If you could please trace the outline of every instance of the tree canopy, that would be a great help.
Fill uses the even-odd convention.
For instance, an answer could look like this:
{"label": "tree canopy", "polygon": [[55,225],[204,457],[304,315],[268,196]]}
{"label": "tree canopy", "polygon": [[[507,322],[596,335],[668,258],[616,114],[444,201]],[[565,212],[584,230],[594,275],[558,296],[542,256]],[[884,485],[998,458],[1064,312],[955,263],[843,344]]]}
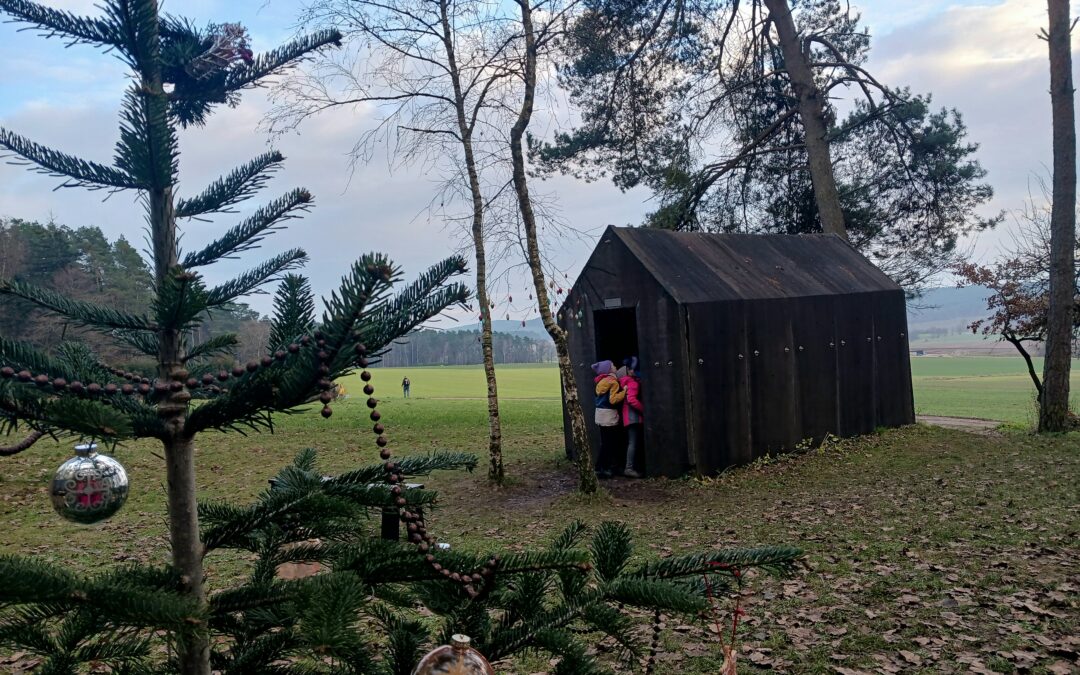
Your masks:
{"label": "tree canopy", "polygon": [[[775,32],[775,17],[760,1],[590,0],[565,42],[560,81],[581,113],[580,124],[547,143],[534,139],[530,149],[546,171],[560,170],[591,179],[607,175],[622,189],[645,185],[658,195],[661,207],[649,216],[648,224],[665,228],[728,231],[808,233],[823,231],[811,174],[806,133],[786,60]],[[954,264],[956,243],[962,234],[997,223],[978,214],[993,195],[958,110],[934,109],[930,97],[882,84],[866,70],[871,36],[859,26],[859,16],[837,0],[798,3],[792,10],[806,60],[821,95],[832,167],[849,240],[906,287],[916,291],[928,277]]]}

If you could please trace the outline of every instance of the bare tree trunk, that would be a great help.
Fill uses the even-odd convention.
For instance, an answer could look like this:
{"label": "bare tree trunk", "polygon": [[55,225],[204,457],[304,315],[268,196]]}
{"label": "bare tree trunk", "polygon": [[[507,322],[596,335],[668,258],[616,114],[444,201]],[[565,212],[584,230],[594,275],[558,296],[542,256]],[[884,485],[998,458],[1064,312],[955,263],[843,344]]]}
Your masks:
{"label": "bare tree trunk", "polygon": [[[203,560],[204,551],[200,538],[197,504],[193,441],[185,434],[184,427],[190,394],[185,388],[168,394],[158,405],[158,414],[166,428],[163,442],[166,465],[168,518],[172,566],[180,576],[183,593],[193,596],[199,605],[206,607],[207,599],[204,584]],[[159,289],[174,282],[173,276],[178,262],[173,186],[160,186],[150,189],[148,196],[149,224],[154,261],[155,286]],[[208,630],[202,625],[176,647],[181,675],[211,675]],[[159,330],[158,379],[166,383],[187,378],[181,363],[182,335],[177,331],[163,328]],[[144,74],[144,85],[151,95],[165,96],[160,70]],[[149,125],[167,122],[150,119]]]}
{"label": "bare tree trunk", "polygon": [[[167,473],[169,525],[173,567],[179,572],[184,592],[196,598],[204,607],[207,601],[203,575],[203,547],[199,537],[199,524],[197,510],[194,446],[191,439],[179,437],[164,442]],[[178,646],[180,671],[184,675],[210,675],[210,652],[207,632],[204,625],[194,635]]]}
{"label": "bare tree trunk", "polygon": [[816,84],[796,29],[787,0],[764,0],[770,15],[770,19],[776,26],[788,76],[798,100],[797,109],[803,125],[809,168],[817,207],[824,232],[836,234],[847,240],[847,233],[835,179],[827,135],[828,130],[825,123],[823,94]]}
{"label": "bare tree trunk", "polygon": [[517,0],[521,13],[526,48],[524,70],[524,91],[518,117],[511,130],[510,138],[513,167],[513,182],[526,236],[527,254],[541,317],[545,328],[555,343],[564,398],[570,421],[574,446],[577,455],[579,475],[579,490],[584,493],[595,493],[598,488],[597,478],[593,469],[590,444],[583,412],[574,376],[565,332],[558,326],[551,312],[538,241],[536,219],[528,189],[522,140],[530,122],[535,99],[537,50],[530,0]]}
{"label": "bare tree trunk", "polygon": [[[158,404],[158,414],[165,428],[163,442],[166,464],[168,518],[172,566],[180,576],[182,591],[193,598],[204,610],[207,605],[203,566],[204,548],[200,539],[193,442],[183,429],[191,394],[182,386],[178,391],[170,391]],[[154,262],[154,277],[157,290],[174,281],[173,277],[178,266],[177,237],[173,185],[164,183],[162,176],[157,176],[157,182],[147,194],[148,218]],[[181,675],[211,675],[208,626],[198,627],[177,646],[179,666]],[[183,381],[188,376],[181,363],[182,336],[179,331],[161,328],[158,333],[158,377],[161,382]],[[142,72],[144,89],[152,96],[165,97],[159,58],[148,59],[153,66]],[[147,129],[147,138],[162,137],[162,129]],[[147,125],[164,124],[169,122],[151,117]],[[155,34],[151,39],[152,44],[159,44]]]}
{"label": "bare tree trunk", "polygon": [[1076,148],[1074,93],[1072,79],[1070,10],[1068,0],[1048,0],[1049,30],[1047,34],[1049,49],[1053,135],[1053,167],[1049,303],[1042,397],[1039,419],[1039,432],[1059,432],[1067,429],[1070,385],[1072,327],[1076,272],[1075,264]]}
{"label": "bare tree trunk", "polygon": [[[167,429],[163,442],[166,464],[168,516],[170,543],[173,567],[180,576],[183,591],[194,597],[199,604],[205,606],[207,601],[204,585],[203,559],[204,551],[200,538],[197,508],[195,463],[193,441],[185,434],[184,425],[191,393],[182,388],[158,404],[158,413]],[[177,261],[173,193],[171,188],[151,190],[149,196],[151,232],[155,258],[155,281],[159,288],[169,282]],[[183,675],[210,675],[209,641],[204,626],[178,647],[180,671]],[[186,375],[181,369],[181,336],[178,331],[163,330],[159,333],[158,378],[163,382],[185,379]]]}
{"label": "bare tree trunk", "polygon": [[500,484],[504,478],[501,425],[492,340],[492,315],[487,286],[487,267],[484,232],[484,204],[472,141],[473,127],[467,117],[464,95],[454,47],[454,33],[449,21],[449,0],[440,0],[439,6],[443,41],[454,92],[454,103],[469,183],[473,209],[471,230],[476,266],[477,299],[480,308],[481,340],[487,391],[489,426],[489,463],[488,478]]}
{"label": "bare tree trunk", "polygon": [[[185,434],[184,425],[191,394],[185,389],[180,389],[158,404],[158,411],[167,431],[163,443],[166,462],[168,518],[173,569],[180,575],[183,591],[205,607],[207,600],[204,584],[203,559],[204,551],[200,538],[196,491],[196,479],[193,441]],[[159,288],[169,282],[177,261],[173,193],[171,188],[151,190],[149,197],[152,240],[155,256],[155,280]],[[211,675],[208,635],[204,626],[178,646],[180,671],[184,675]],[[158,378],[163,382],[186,379],[180,363],[181,335],[176,331],[162,329],[159,335]]]}

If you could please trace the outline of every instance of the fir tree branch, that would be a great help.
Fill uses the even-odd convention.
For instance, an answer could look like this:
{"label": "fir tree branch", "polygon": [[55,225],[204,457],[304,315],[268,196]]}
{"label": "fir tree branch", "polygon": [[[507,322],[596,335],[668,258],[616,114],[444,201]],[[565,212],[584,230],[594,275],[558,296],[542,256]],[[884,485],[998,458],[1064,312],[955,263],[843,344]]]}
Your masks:
{"label": "fir tree branch", "polygon": [[158,325],[169,330],[184,330],[198,323],[198,318],[209,309],[208,292],[199,274],[185,271],[180,267],[175,267],[159,286],[152,303],[153,313]]}
{"label": "fir tree branch", "polygon": [[587,526],[580,520],[574,520],[555,538],[550,547],[553,550],[567,550],[576,546],[579,541],[583,538],[587,531]]}
{"label": "fir tree branch", "polygon": [[96,400],[85,399],[67,392],[61,393],[53,392],[51,386],[47,392],[30,384],[13,383],[7,380],[0,380],[0,431],[14,429],[19,422],[25,422],[33,430],[52,434],[58,431],[110,442],[132,437],[134,431],[133,420],[125,411]]}
{"label": "fir tree branch", "polygon": [[70,380],[78,379],[72,370],[62,363],[50,357],[27,343],[9,340],[0,336],[0,366],[9,366],[18,371],[25,369],[35,375],[44,374],[52,378],[59,377],[64,377]]}
{"label": "fir tree branch", "polygon": [[92,190],[99,189],[146,189],[147,186],[139,182],[137,178],[121,170],[85,160],[53,150],[33,142],[26,138],[0,128],[0,149],[5,149],[21,159],[11,161],[12,164],[32,164],[37,172],[66,179],[59,187],[72,187],[81,186]]}
{"label": "fir tree branch", "polygon": [[11,456],[22,452],[30,448],[39,440],[47,434],[41,431],[34,431],[21,441],[11,445],[4,446],[0,446],[0,456]]}
{"label": "fir tree branch", "polygon": [[[403,476],[414,477],[427,475],[434,471],[451,470],[462,470],[473,471],[479,462],[477,456],[470,453],[447,451],[438,451],[427,455],[411,455],[398,460],[399,472]],[[384,480],[385,469],[382,464],[378,464],[343,473],[327,481],[332,484],[347,484],[364,485]]]}
{"label": "fir tree branch", "polygon": [[181,264],[186,268],[210,265],[219,260],[234,257],[239,253],[253,249],[268,233],[280,228],[281,221],[297,217],[292,213],[308,210],[312,197],[307,190],[302,188],[294,190],[257,211],[250,217],[228,231],[223,236],[196,253],[187,254]]}
{"label": "fir tree branch", "polygon": [[217,668],[220,672],[237,673],[258,673],[262,675],[316,675],[319,671],[302,664],[285,664],[280,662],[285,660],[301,645],[293,630],[280,630],[238,642],[230,651],[228,664]]}
{"label": "fir tree branch", "polygon": [[304,36],[274,50],[257,56],[251,64],[236,68],[230,71],[224,82],[224,92],[231,92],[255,85],[263,78],[296,64],[312,53],[328,45],[341,46],[342,35],[337,29],[331,29]]}
{"label": "fir tree branch", "polygon": [[268,584],[246,585],[224,590],[211,596],[209,602],[212,616],[223,616],[228,614],[281,603],[286,601],[296,593],[295,585],[275,581]]}
{"label": "fir tree branch", "polygon": [[106,634],[92,637],[93,642],[80,644],[74,651],[72,655],[74,659],[80,663],[99,663],[111,666],[121,672],[125,670],[124,666],[140,666],[149,655],[151,642],[148,637],[139,637],[123,636],[113,630]]}
{"label": "fir tree branch", "polygon": [[[16,649],[23,649],[41,656],[47,656],[60,650],[52,637],[45,621],[54,620],[56,612],[27,613],[18,612],[11,619],[0,622],[0,646]],[[62,608],[60,612],[66,612],[67,608]]]}
{"label": "fir tree branch", "polygon": [[231,207],[253,195],[262,188],[271,173],[278,169],[284,158],[279,151],[271,151],[257,157],[223,177],[216,180],[200,194],[190,199],[179,199],[176,209],[176,218],[192,218],[213,213],[233,213]]}
{"label": "fir tree branch", "polygon": [[370,353],[377,354],[389,346],[393,340],[405,334],[441,312],[452,304],[466,301],[469,296],[468,288],[462,284],[445,284],[451,277],[465,272],[468,268],[463,257],[453,256],[433,266],[387,303],[377,306],[366,318],[363,334]]}
{"label": "fir tree branch", "polygon": [[274,281],[280,274],[300,267],[307,262],[307,255],[302,249],[293,249],[268,260],[250,271],[231,281],[211,289],[207,295],[207,307],[218,307],[250,293],[267,283]]}
{"label": "fir tree branch", "polygon": [[582,621],[590,631],[601,631],[614,639],[633,658],[641,658],[641,648],[635,634],[636,623],[625,613],[605,603],[596,602],[585,606],[582,611]]}
{"label": "fir tree branch", "polygon": [[137,331],[152,331],[156,328],[147,317],[129,314],[118,310],[72,299],[50,290],[13,280],[0,280],[0,295],[9,295],[21,298],[43,308],[65,317],[77,324],[100,330],[111,330],[115,329]]}
{"label": "fir tree branch", "polygon": [[[226,547],[233,548],[249,534],[268,525],[279,521],[289,515],[311,495],[291,491],[284,494],[266,494],[260,502],[249,508],[237,510],[232,518],[220,521],[204,531],[201,538],[204,544],[204,551],[208,553],[218,548]],[[219,509],[218,517],[224,515]]]}
{"label": "fir tree branch", "polygon": [[139,73],[146,73],[157,65],[153,62],[160,58],[160,29],[159,4],[146,0],[112,0],[105,3],[102,8],[106,15],[115,26],[119,37],[118,43],[123,59],[131,68]]}
{"label": "fir tree branch", "polygon": [[560,570],[583,565],[590,561],[587,552],[572,549],[561,551],[548,550],[513,553],[502,556],[498,569],[499,575],[529,573],[533,573],[548,570]]}
{"label": "fir tree branch", "polygon": [[63,567],[49,563],[37,558],[9,555],[0,555],[0,607],[22,604],[42,604],[54,602],[67,602],[78,587],[78,580],[75,575]]}
{"label": "fir tree branch", "polygon": [[496,630],[484,646],[485,656],[493,660],[504,658],[523,649],[530,644],[534,644],[556,655],[564,654],[573,641],[569,636],[558,642],[558,646],[550,638],[552,633],[563,633],[558,630],[568,625],[580,616],[581,607],[595,601],[595,593],[589,593],[577,604],[570,604],[549,609],[526,625],[517,625]]}
{"label": "fir tree branch", "polygon": [[158,357],[158,343],[156,334],[146,331],[115,330],[110,333],[114,338],[132,347],[143,354],[154,357]]}
{"label": "fir tree branch", "polygon": [[152,95],[133,86],[126,92],[121,115],[120,139],[117,145],[115,166],[127,175],[135,177],[142,186],[161,189],[173,184],[178,168],[178,144],[173,125],[169,122],[167,102],[163,96]]}
{"label": "fir tree branch", "polygon": [[[375,308],[384,302],[392,285],[400,276],[400,271],[382,254],[370,253],[364,255],[351,266],[348,273],[342,277],[341,284],[324,303],[325,307],[320,327],[327,344],[332,379],[348,371],[357,356],[352,350],[359,341],[357,335],[363,335],[365,340],[372,330],[364,328]],[[372,346],[368,345],[368,354],[374,351]]]}
{"label": "fir tree branch", "polygon": [[108,22],[97,18],[78,16],[70,12],[50,8],[40,4],[23,0],[0,0],[0,11],[9,15],[16,21],[30,24],[34,28],[40,29],[46,37],[61,37],[70,40],[69,44],[87,43],[105,47],[119,47],[120,43],[116,28]]}
{"label": "fir tree branch", "polygon": [[670,579],[707,573],[715,573],[733,575],[735,570],[755,567],[781,574],[790,573],[803,555],[802,550],[791,546],[767,546],[751,548],[730,549],[669,558],[644,564],[625,576],[637,578]]}
{"label": "fir tree branch", "polygon": [[611,521],[605,521],[599,525],[593,538],[590,546],[595,573],[601,580],[610,582],[616,579],[621,573],[628,562],[633,551],[632,536],[629,529],[625,524]]}
{"label": "fir tree branch", "polygon": [[52,431],[46,421],[45,405],[48,399],[31,384],[21,385],[5,380],[0,380],[0,433],[8,433],[18,430],[20,423],[24,422],[34,431]]}
{"label": "fir tree branch", "polygon": [[229,333],[213,337],[197,345],[190,350],[182,357],[181,361],[185,363],[211,357],[220,354],[227,353],[231,353],[236,346],[240,344],[237,335]]}
{"label": "fir tree branch", "polygon": [[101,402],[67,396],[60,396],[47,403],[45,421],[54,427],[89,438],[98,439],[113,443],[133,436],[133,428],[131,420],[115,407],[103,405]]}
{"label": "fir tree branch", "polygon": [[705,599],[688,594],[685,589],[672,583],[638,578],[620,578],[605,584],[602,589],[606,597],[613,601],[641,608],[656,609],[684,613],[695,613],[708,608]]}
{"label": "fir tree branch", "polygon": [[67,373],[61,373],[71,382],[78,381],[84,384],[94,383],[105,385],[112,381],[112,374],[109,368],[101,363],[97,356],[86,343],[79,341],[65,341],[55,348],[56,355],[54,362],[66,369]]}
{"label": "fir tree branch", "polygon": [[313,331],[315,323],[314,318],[314,299],[307,279],[301,275],[285,274],[274,298],[274,315],[267,347],[268,352],[286,348],[288,344]]}

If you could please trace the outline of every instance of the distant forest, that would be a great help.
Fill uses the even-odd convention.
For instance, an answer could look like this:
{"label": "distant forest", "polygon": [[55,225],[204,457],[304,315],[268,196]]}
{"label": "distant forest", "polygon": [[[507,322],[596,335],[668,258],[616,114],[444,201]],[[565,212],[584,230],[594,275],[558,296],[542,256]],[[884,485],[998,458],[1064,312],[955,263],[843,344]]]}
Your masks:
{"label": "distant forest", "polygon": [[[483,363],[479,331],[446,331],[422,330],[411,334],[396,343],[390,351],[382,357],[381,365],[393,367],[408,367],[426,365],[469,365]],[[556,356],[554,343],[550,340],[495,332],[493,336],[494,363],[534,363],[553,362]]]}
{"label": "distant forest", "polygon": [[[150,311],[152,275],[140,254],[124,237],[110,242],[98,227],[71,228],[53,223],[40,223],[14,219],[0,219],[0,278],[20,280],[53,290],[77,300],[86,300],[136,314]],[[85,342],[105,360],[141,371],[151,366],[145,357],[132,350],[127,351],[105,336],[72,324],[12,297],[0,296],[0,335],[51,350],[67,339]],[[450,365],[480,364],[482,359],[478,332],[421,330],[400,341],[381,360],[387,366]],[[223,361],[247,361],[261,356],[269,333],[269,321],[247,305],[237,304],[215,314],[201,326],[196,342],[224,333],[236,333],[241,341],[232,358]],[[553,361],[556,355],[551,340],[499,333],[493,336],[496,363],[533,363]]]}
{"label": "distant forest", "polygon": [[[98,227],[69,228],[59,224],[0,219],[0,278],[20,280],[61,293],[72,299],[90,301],[128,312],[147,313],[151,302],[152,274],[137,250],[123,237],[110,242]],[[4,295],[0,300],[0,334],[9,339],[28,342],[50,351],[66,339],[85,342],[106,361],[144,370],[153,364],[133,349],[126,350],[108,337],[72,324],[16,298]],[[269,332],[268,322],[262,320],[257,312],[242,304],[235,304],[209,318],[201,328],[197,341],[223,333],[236,333],[242,342],[233,357],[239,360],[251,360],[261,353]]]}

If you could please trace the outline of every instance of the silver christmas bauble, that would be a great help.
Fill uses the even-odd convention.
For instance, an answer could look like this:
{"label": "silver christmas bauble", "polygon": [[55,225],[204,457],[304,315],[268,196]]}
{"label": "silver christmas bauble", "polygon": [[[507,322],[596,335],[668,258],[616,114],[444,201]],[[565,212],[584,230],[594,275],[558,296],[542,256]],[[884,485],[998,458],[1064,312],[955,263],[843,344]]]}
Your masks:
{"label": "silver christmas bauble", "polygon": [[493,668],[480,652],[470,646],[470,638],[456,633],[451,639],[451,645],[446,645],[436,648],[424,656],[414,669],[411,675],[495,675]]}
{"label": "silver christmas bauble", "polygon": [[54,509],[63,517],[76,523],[91,524],[106,520],[117,512],[128,498],[129,480],[125,469],[116,459],[96,453],[96,444],[83,444],[75,446],[76,456],[63,463],[54,474],[51,486],[51,498]]}

